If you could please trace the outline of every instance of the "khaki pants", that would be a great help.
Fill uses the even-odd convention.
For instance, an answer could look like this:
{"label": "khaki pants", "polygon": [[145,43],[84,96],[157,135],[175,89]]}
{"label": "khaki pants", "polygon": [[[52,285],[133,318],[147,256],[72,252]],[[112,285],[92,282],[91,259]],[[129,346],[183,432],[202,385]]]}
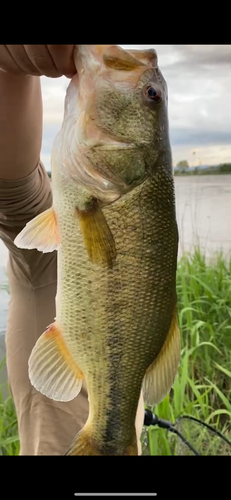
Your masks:
{"label": "khaki pants", "polygon": [[[87,392],[84,386],[77,398],[70,402],[56,402],[44,396],[35,390],[30,383],[28,376],[28,360],[32,349],[37,339],[54,320],[55,314],[56,276],[56,252],[49,254],[43,254],[35,250],[28,251],[16,248],[13,242],[15,237],[28,221],[51,206],[52,201],[50,181],[43,167],[40,163],[37,168],[26,178],[12,181],[0,180],[0,236],[9,250],[8,274],[10,290],[10,299],[7,324],[6,339],[6,345],[7,367],[9,382],[17,413],[21,455],[60,455],[65,454],[76,434],[83,427],[88,415],[88,405]],[[138,436],[141,432],[143,420],[143,403],[141,399],[136,423]]]}

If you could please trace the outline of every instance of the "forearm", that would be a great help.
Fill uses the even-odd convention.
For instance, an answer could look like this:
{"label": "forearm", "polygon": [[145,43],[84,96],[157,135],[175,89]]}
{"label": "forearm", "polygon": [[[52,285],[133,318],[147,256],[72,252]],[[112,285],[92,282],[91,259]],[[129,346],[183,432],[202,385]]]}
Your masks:
{"label": "forearm", "polygon": [[25,177],[35,168],[38,163],[40,154],[42,137],[42,104],[40,78],[35,76],[18,76],[0,71],[0,179],[17,179]]}

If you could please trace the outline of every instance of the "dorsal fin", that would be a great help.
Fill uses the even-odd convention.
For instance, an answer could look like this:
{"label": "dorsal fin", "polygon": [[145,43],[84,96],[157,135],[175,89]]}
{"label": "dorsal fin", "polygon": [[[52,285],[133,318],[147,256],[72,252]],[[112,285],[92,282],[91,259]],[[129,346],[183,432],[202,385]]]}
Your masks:
{"label": "dorsal fin", "polygon": [[114,69],[119,70],[131,71],[140,66],[144,66],[143,62],[142,62],[132,55],[127,51],[118,46],[114,45],[112,45],[112,46],[106,49],[103,55],[103,60],[105,65],[110,68]]}
{"label": "dorsal fin", "polygon": [[137,59],[145,65],[147,65],[151,67],[157,67],[158,62],[157,51],[156,53],[155,49],[138,49],[134,50],[132,49],[128,49],[128,51],[131,55]]}

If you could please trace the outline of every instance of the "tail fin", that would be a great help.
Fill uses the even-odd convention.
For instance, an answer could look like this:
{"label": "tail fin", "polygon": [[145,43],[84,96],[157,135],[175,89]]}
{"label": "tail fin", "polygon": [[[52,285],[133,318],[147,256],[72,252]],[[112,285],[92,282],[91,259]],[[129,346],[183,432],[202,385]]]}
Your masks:
{"label": "tail fin", "polygon": [[68,456],[97,456],[128,455],[138,455],[137,445],[136,440],[136,436],[132,443],[124,448],[122,453],[117,448],[116,450],[116,445],[112,445],[98,441],[94,440],[91,435],[88,429],[84,427],[77,435],[73,442],[68,450],[65,455]]}

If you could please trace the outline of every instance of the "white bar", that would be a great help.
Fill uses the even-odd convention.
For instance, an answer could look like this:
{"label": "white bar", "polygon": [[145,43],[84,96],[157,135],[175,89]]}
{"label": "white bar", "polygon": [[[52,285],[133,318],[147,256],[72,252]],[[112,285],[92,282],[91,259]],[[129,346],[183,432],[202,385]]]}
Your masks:
{"label": "white bar", "polygon": [[74,493],[74,496],[119,496],[117,497],[122,496],[157,496],[157,493]]}

